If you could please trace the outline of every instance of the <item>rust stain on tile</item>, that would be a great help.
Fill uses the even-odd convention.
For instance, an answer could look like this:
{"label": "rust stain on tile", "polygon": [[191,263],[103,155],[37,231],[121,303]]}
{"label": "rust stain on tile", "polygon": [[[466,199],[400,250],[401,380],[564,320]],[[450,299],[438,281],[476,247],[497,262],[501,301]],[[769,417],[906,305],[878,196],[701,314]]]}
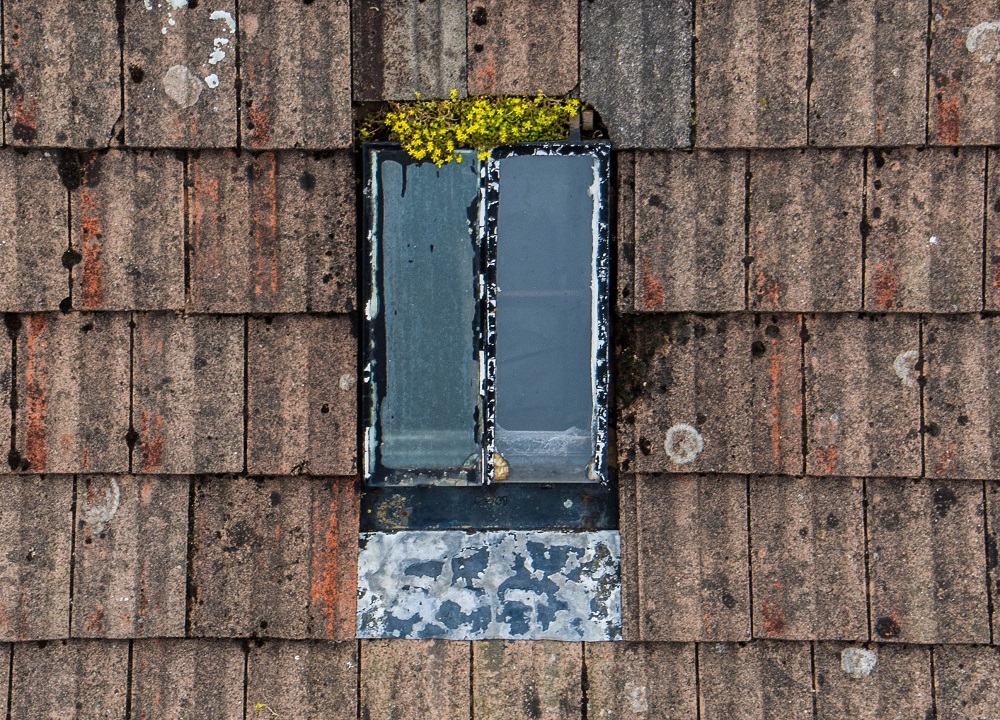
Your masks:
{"label": "rust stain on tile", "polygon": [[[936,79],[939,89],[935,101],[935,107],[938,121],[936,133],[937,142],[950,145],[957,145],[960,141],[960,114],[959,107],[961,100],[961,92],[954,72],[950,78],[939,75]],[[962,42],[960,37],[957,42]]]}
{"label": "rust stain on tile", "polygon": [[[780,298],[781,290],[779,282],[774,279],[767,280],[763,271],[758,271],[756,277],[755,286],[758,299],[758,304],[765,299],[771,308],[776,308],[780,307]],[[758,225],[758,234],[761,234],[761,229]]]}
{"label": "rust stain on tile", "polygon": [[642,265],[642,276],[641,280],[643,289],[643,295],[642,302],[644,310],[652,310],[661,306],[665,299],[663,287],[659,280],[650,274],[648,267],[649,263],[647,258],[643,258]]}
{"label": "rust stain on tile", "polygon": [[[250,217],[253,239],[254,295],[258,297],[265,293],[272,295],[278,291],[278,256],[279,248],[277,223],[278,213],[276,170],[276,157],[274,153],[266,153],[247,166],[247,176],[251,183],[251,196],[257,195],[263,198],[263,212],[256,206]],[[262,173],[262,165],[267,168]]]}
{"label": "rust stain on tile", "polygon": [[772,603],[765,600],[761,600],[760,604],[762,628],[768,636],[780,636],[784,634],[786,630],[786,624],[783,611],[779,603]]}
{"label": "rust stain on tile", "polygon": [[875,310],[890,310],[894,308],[899,288],[899,280],[895,270],[887,261],[876,265],[874,269],[873,280],[873,287],[875,294],[873,301]]}
{"label": "rust stain on tile", "polygon": [[28,316],[27,353],[25,366],[26,392],[26,407],[27,413],[24,457],[32,470],[39,472],[44,471],[47,461],[47,449],[46,426],[48,398],[47,384],[48,370],[43,354],[48,342],[40,338],[47,325],[46,315],[39,313]]}
{"label": "rust stain on tile", "polygon": [[143,411],[141,415],[140,428],[140,443],[143,453],[143,457],[140,472],[148,472],[158,468],[162,465],[163,449],[162,416],[157,415],[153,418],[151,430],[147,411]]}
{"label": "rust stain on tile", "polygon": [[13,87],[14,103],[14,111],[13,115],[14,123],[12,130],[14,140],[24,143],[34,143],[37,137],[37,132],[35,122],[36,107],[34,102],[25,103],[23,86],[17,82]]}
{"label": "rust stain on tile", "polygon": [[310,605],[319,610],[324,624],[321,635],[326,638],[347,637],[354,635],[354,616],[348,611],[353,608],[357,591],[356,576],[353,565],[346,573],[342,563],[343,541],[338,535],[342,532],[339,519],[347,517],[352,508],[340,508],[341,493],[335,486],[326,512],[317,507],[313,518],[315,551],[312,564],[312,578],[310,590]]}
{"label": "rust stain on tile", "polygon": [[[246,126],[251,130],[252,140],[252,145],[259,146],[266,145],[271,142],[271,119],[265,108],[269,105],[269,100],[266,83],[262,83],[258,86],[256,75],[256,66],[251,64],[249,67],[245,66],[248,77],[248,85],[257,89],[259,100],[256,104],[252,99],[247,102],[246,110],[250,121]],[[258,62],[262,68],[270,68],[270,49],[261,48]]]}
{"label": "rust stain on tile", "polygon": [[94,194],[85,187],[81,187],[80,200],[81,217],[80,222],[82,239],[81,252],[83,256],[81,286],[82,291],[81,306],[85,308],[98,308],[104,303],[104,283],[102,267],[102,232],[101,221],[97,213],[97,204]]}
{"label": "rust stain on tile", "polygon": [[780,421],[781,377],[780,357],[777,346],[777,338],[773,338],[771,342],[772,346],[772,353],[769,374],[771,385],[770,391],[771,397],[771,406],[769,410],[770,421],[770,431],[773,459],[776,466],[781,467],[781,425]]}
{"label": "rust stain on tile", "polygon": [[957,454],[957,442],[953,441],[948,443],[946,447],[941,453],[934,467],[934,474],[939,476],[955,469],[956,465],[955,459]]}

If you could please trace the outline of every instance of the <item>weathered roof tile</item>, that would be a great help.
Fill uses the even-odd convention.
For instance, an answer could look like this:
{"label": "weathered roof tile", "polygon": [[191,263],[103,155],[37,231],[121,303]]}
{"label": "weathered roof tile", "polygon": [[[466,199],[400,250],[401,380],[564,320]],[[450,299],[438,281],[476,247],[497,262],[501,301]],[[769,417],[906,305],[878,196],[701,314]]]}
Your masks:
{"label": "weathered roof tile", "polygon": [[868,476],[872,475],[917,476],[921,473],[919,336],[917,318],[910,316],[860,316],[846,315],[812,315],[806,322],[808,339],[805,344],[806,402],[808,421],[808,473],[816,475]]}
{"label": "weathered roof tile", "polygon": [[867,598],[865,579],[865,545],[862,482],[856,479],[800,478],[750,478],[751,545],[752,549],[754,637],[781,639],[868,639]]}
{"label": "weathered roof tile", "polygon": [[87,313],[47,314],[39,313],[25,316],[17,340],[17,371],[18,403],[15,422],[17,463],[19,469],[35,472],[125,472],[128,468],[128,450],[126,436],[128,431],[129,345],[129,315],[124,313]]}
{"label": "weathered roof tile", "polygon": [[245,655],[240,643],[231,640],[175,639],[138,640],[134,643],[131,706],[133,717],[169,720],[185,720],[192,717],[220,720],[244,720],[244,687]]}
{"label": "weathered roof tile", "polygon": [[352,337],[351,320],[344,316],[278,316],[249,319],[249,383],[248,470],[253,475],[279,474],[350,475],[357,473],[357,436],[356,340]]}
{"label": "weathered roof tile", "polygon": [[749,254],[754,262],[748,267],[750,308],[767,311],[840,311],[860,309],[862,300],[862,238],[861,234],[863,154],[854,151],[750,152],[750,212]]}
{"label": "weathered roof tile", "polygon": [[472,647],[472,708],[474,718],[485,720],[519,720],[523,718],[536,718],[551,719],[580,717],[582,701],[582,644],[550,641],[519,642],[515,641],[491,640],[473,642]]}
{"label": "weathered roof tile", "polygon": [[833,643],[817,643],[815,647],[815,663],[817,720],[879,720],[888,716],[904,720],[924,720],[935,717],[929,647],[879,644],[862,646]]}
{"label": "weathered roof tile", "polygon": [[996,481],[985,481],[987,534],[985,539],[986,547],[986,562],[988,581],[988,589],[993,608],[991,620],[993,633],[993,642],[1000,636],[1000,613],[996,612],[996,608],[1000,607],[1000,558],[998,558],[998,536],[1000,529],[1000,484]]}
{"label": "weathered roof tile", "polygon": [[140,473],[220,473],[241,471],[244,464],[244,318],[232,316],[181,316],[171,313],[136,313],[135,318],[133,376],[133,423],[137,438],[133,448],[133,469]]}
{"label": "weathered roof tile", "polygon": [[695,62],[695,79],[696,144],[706,147],[799,147],[806,145],[807,64],[809,7],[805,2],[788,3],[772,0],[750,3],[739,0],[708,0],[697,3],[695,35],[698,39]]}
{"label": "weathered roof tile", "polygon": [[637,497],[639,480],[635,475],[622,473],[619,477],[619,527],[621,547],[620,563],[622,616],[622,634],[625,641],[637,641],[641,639],[641,602],[638,591],[639,587],[639,567],[640,557],[638,551],[639,523]]}
{"label": "weathered roof tile", "polygon": [[[11,423],[7,420],[11,417],[11,406],[14,375],[12,364],[13,357],[12,346],[16,336],[11,326],[16,324],[20,319],[15,315],[4,315],[4,327],[0,332],[0,468],[7,468],[3,464],[2,449],[5,447],[10,448],[10,437]],[[17,459],[11,454],[8,454],[8,465],[17,465]]]}
{"label": "weathered roof tile", "polygon": [[374,720],[441,720],[445,718],[468,717],[470,705],[470,660],[471,644],[467,642],[432,640],[361,640],[360,645],[361,654],[360,697],[360,716]]}
{"label": "weathered roof tile", "polygon": [[875,311],[928,312],[978,312],[982,306],[982,272],[985,151],[977,148],[950,150],[941,149],[917,149],[877,150],[868,155],[867,220],[870,225],[866,248],[866,308]]}
{"label": "weathered roof tile", "polygon": [[813,5],[811,31],[810,144],[822,146],[863,146],[916,145],[924,143],[926,111],[927,4],[922,0],[852,0],[836,5],[818,2]]}
{"label": "weathered roof tile", "polygon": [[715,312],[744,309],[744,276],[745,236],[744,218],[746,157],[744,152],[711,153],[698,152],[636,153],[634,206],[635,254],[634,302],[636,310],[659,312],[688,311]]}
{"label": "weathered roof tile", "polygon": [[695,718],[696,714],[695,646],[691,644],[606,642],[584,644],[584,652],[587,680],[586,709],[588,718],[621,718],[625,720],[638,720],[644,718]]}
{"label": "weathered roof tile", "polygon": [[749,644],[715,644],[701,647],[699,655],[699,671],[701,703],[701,717],[705,720],[750,720],[778,718],[813,718],[811,653],[809,644],[765,641],[757,641]]}
{"label": "weathered roof tile", "polygon": [[73,307],[90,310],[179,309],[184,307],[184,163],[171,152],[125,152],[116,150],[103,154],[89,153],[79,158],[79,172],[63,163],[64,177],[71,179],[71,250]]}
{"label": "weathered roof tile", "polygon": [[894,479],[870,479],[868,483],[868,514],[872,634],[883,641],[934,643],[985,643],[990,637],[984,543],[983,484],[978,481],[938,481]]}
{"label": "weathered roof tile", "polygon": [[668,148],[690,145],[691,132],[691,106],[692,2],[663,3],[658,0],[642,0],[625,4],[585,2],[580,4],[580,95],[583,100],[591,103],[600,111],[611,140],[619,147]]}
{"label": "weathered roof tile", "polygon": [[357,716],[358,646],[355,641],[321,642],[266,641],[250,647],[247,664],[247,720],[273,720],[276,714],[290,718],[321,718],[325,720],[354,720]]}
{"label": "weathered roof tile", "polygon": [[413,100],[416,92],[425,98],[444,98],[454,89],[463,97],[466,93],[466,0],[434,0],[415,3],[404,3],[382,0],[352,4],[352,15],[354,99],[358,101]]}
{"label": "weathered roof tile", "polygon": [[797,316],[756,317],[746,314],[714,316],[672,316],[666,319],[636,321],[629,331],[628,346],[623,349],[619,396],[624,405],[620,427],[620,447],[625,456],[625,470],[640,472],[756,472],[799,473],[802,467],[801,420],[801,363],[800,322]]}
{"label": "weathered roof tile", "polygon": [[934,665],[935,695],[938,716],[944,718],[987,718],[995,716],[1000,698],[1000,685],[996,682],[1000,672],[1000,647],[942,645],[933,649]]}
{"label": "weathered roof tile", "polygon": [[73,483],[72,476],[31,476],[0,476],[0,545],[5,549],[0,558],[0,640],[25,640],[65,638],[69,629]]}
{"label": "weathered roof tile", "polygon": [[1000,115],[996,111],[996,89],[1000,80],[1000,69],[997,65],[997,44],[996,5],[989,0],[968,0],[962,4],[935,0],[932,5],[931,46],[929,69],[929,142],[942,145],[995,144],[1000,141]]}
{"label": "weathered roof tile", "polygon": [[125,140],[128,145],[139,147],[232,147],[236,145],[237,127],[236,9],[234,0],[219,3],[200,3],[195,6],[186,3],[128,3],[124,19],[125,113]]}
{"label": "weathered roof tile", "polygon": [[151,477],[86,475],[77,479],[77,531],[75,535],[72,633],[73,637],[104,637],[127,638],[184,636],[185,625],[189,479],[184,477]]}
{"label": "weathered roof tile", "polygon": [[578,85],[578,24],[579,9],[576,0],[471,0],[468,4],[467,38],[468,60],[468,90],[471,95],[534,95],[540,91],[548,95],[565,95]]}
{"label": "weathered roof tile", "polygon": [[204,152],[190,160],[191,310],[216,313],[261,312],[343,311],[353,309],[355,289],[355,196],[353,159],[348,152],[319,157],[297,152],[269,153],[241,157],[231,152]]}
{"label": "weathered roof tile", "polygon": [[95,148],[108,145],[117,133],[116,122],[121,114],[118,27],[114,5],[110,3],[80,3],[73,0],[47,0],[43,2],[28,0],[8,0],[4,7],[4,75],[13,79],[6,92],[5,142],[17,145],[60,146]]}
{"label": "weathered roof tile", "polygon": [[314,479],[303,476],[255,480],[223,477],[198,480],[196,488],[191,581],[195,590],[191,613],[191,634],[202,636],[347,639],[355,635],[356,570],[358,501],[353,479]]}
{"label": "weathered roof tile", "polygon": [[614,170],[617,174],[615,203],[616,235],[618,252],[617,263],[617,294],[615,305],[619,313],[630,313],[635,307],[634,289],[635,267],[635,226],[636,222],[635,203],[635,184],[636,156],[634,152],[625,151],[614,155]]}
{"label": "weathered roof tile", "polygon": [[42,152],[21,153],[5,149],[0,151],[0,228],[0,310],[17,312],[55,310],[68,295],[67,271],[63,263],[70,258],[64,256],[68,247],[68,207],[66,190],[61,183],[55,159]]}
{"label": "weathered roof tile", "polygon": [[740,476],[669,475],[665,476],[639,476],[637,480],[638,538],[636,555],[623,561],[637,564],[636,570],[626,567],[625,572],[637,576],[637,584],[623,591],[633,594],[639,604],[640,624],[638,638],[656,641],[690,641],[694,640],[741,641],[750,638],[750,593],[748,573],[747,512],[747,480]]}
{"label": "weathered roof tile", "polygon": [[923,348],[926,383],[924,392],[925,452],[925,474],[932,477],[961,478],[1000,478],[1000,407],[994,399],[1000,372],[1000,322],[995,318],[980,319],[976,316],[931,316],[923,320]]}
{"label": "weathered roof tile", "polygon": [[14,646],[10,720],[33,720],[37,718],[73,718],[77,720],[99,720],[122,717],[126,715],[128,663],[129,659],[128,642],[103,641],[62,641],[18,644]]}
{"label": "weathered roof tile", "polygon": [[984,268],[985,275],[983,284],[984,292],[984,309],[988,311],[1000,311],[1000,154],[991,149],[987,156],[988,170],[987,179],[988,193],[985,211],[987,220],[986,235],[986,264]]}
{"label": "weathered roof tile", "polygon": [[244,146],[255,148],[320,148],[349,147],[353,139],[351,105],[351,51],[350,11],[348,0],[324,0],[306,3],[294,0],[241,0],[239,8],[243,139]]}

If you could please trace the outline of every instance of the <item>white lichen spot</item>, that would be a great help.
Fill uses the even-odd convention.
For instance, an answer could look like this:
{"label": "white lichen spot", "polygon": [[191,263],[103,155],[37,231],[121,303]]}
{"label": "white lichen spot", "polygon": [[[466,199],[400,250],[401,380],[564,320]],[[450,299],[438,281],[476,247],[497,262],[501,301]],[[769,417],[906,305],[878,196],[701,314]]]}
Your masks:
{"label": "white lichen spot", "polygon": [[220,81],[219,76],[213,73],[205,77],[204,81],[207,86],[212,89],[219,87]]}
{"label": "white lichen spot", "polygon": [[919,352],[915,350],[901,352],[894,360],[893,367],[896,375],[901,381],[903,385],[909,388],[914,388],[918,387],[918,380],[916,376],[916,365],[919,359]]}
{"label": "white lichen spot", "polygon": [[152,5],[151,0],[143,0],[145,9],[148,11],[152,11],[153,9]]}
{"label": "white lichen spot", "polygon": [[168,69],[163,79],[164,89],[167,95],[181,107],[191,107],[198,102],[204,86],[203,82],[184,65],[174,65]]}
{"label": "white lichen spot", "polygon": [[685,423],[680,423],[669,428],[665,437],[664,447],[669,458],[676,464],[684,464],[692,462],[704,450],[704,441],[698,430],[692,425]]}
{"label": "white lichen spot", "polygon": [[563,506],[567,509],[569,509],[573,507],[573,501],[570,499],[568,499],[564,501]]}
{"label": "white lichen spot", "polygon": [[230,41],[226,38],[222,37],[218,37],[213,40],[214,48],[208,59],[208,64],[215,65],[222,61],[226,56],[223,46],[227,45]]}
{"label": "white lichen spot", "polygon": [[625,694],[633,712],[639,714],[645,714],[649,709],[647,698],[647,687],[644,685],[635,685],[631,682],[627,682],[625,688]]}
{"label": "white lichen spot", "polygon": [[340,388],[345,391],[351,389],[356,383],[356,377],[352,374],[344,374],[340,377],[339,382]]}
{"label": "white lichen spot", "polygon": [[188,7],[188,0],[167,0],[167,3],[172,9],[177,10],[182,9]]}
{"label": "white lichen spot", "polygon": [[858,679],[869,676],[876,667],[878,660],[878,656],[876,651],[859,647],[849,647],[842,651],[841,656],[841,670],[852,678]]}
{"label": "white lichen spot", "polygon": [[168,33],[167,27],[166,26],[162,26],[164,27],[161,27],[161,33],[165,35]]}
{"label": "white lichen spot", "polygon": [[968,51],[974,55],[979,62],[995,62],[1000,60],[1000,22],[994,21],[987,21],[979,24],[967,30],[966,35],[966,46]]}
{"label": "white lichen spot", "polygon": [[120,485],[112,478],[104,490],[103,496],[94,500],[88,497],[84,499],[82,515],[82,519],[90,528],[93,533],[97,534],[102,532],[107,524],[115,517],[120,505]]}
{"label": "white lichen spot", "polygon": [[939,240],[937,236],[931,236],[929,239],[929,244],[932,245],[937,245]]}
{"label": "white lichen spot", "polygon": [[231,33],[235,33],[236,29],[236,24],[232,15],[228,11],[220,10],[211,12],[210,20],[224,20]]}

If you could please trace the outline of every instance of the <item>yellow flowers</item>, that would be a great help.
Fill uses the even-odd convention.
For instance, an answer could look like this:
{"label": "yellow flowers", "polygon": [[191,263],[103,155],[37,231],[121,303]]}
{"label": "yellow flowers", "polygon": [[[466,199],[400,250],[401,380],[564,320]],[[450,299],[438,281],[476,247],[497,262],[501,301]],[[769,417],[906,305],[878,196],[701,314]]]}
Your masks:
{"label": "yellow flowers", "polygon": [[453,89],[448,100],[423,101],[417,93],[413,103],[392,103],[384,118],[371,119],[360,127],[359,134],[363,141],[374,137],[382,125],[387,130],[390,139],[398,141],[407,153],[418,160],[428,160],[440,166],[453,160],[461,162],[461,156],[455,151],[459,146],[478,150],[480,160],[487,159],[490,148],[499,144],[560,139],[567,136],[570,118],[579,112],[581,105],[577,99],[548,98],[540,93],[535,97],[478,97],[460,98],[457,90]]}

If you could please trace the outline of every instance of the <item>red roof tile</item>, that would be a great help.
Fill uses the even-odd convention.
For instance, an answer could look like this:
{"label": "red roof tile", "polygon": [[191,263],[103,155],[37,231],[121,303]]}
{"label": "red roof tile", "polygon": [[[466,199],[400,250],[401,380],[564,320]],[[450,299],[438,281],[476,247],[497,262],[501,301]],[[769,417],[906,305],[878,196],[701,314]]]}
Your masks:
{"label": "red roof tile", "polygon": [[582,661],[583,644],[549,641],[527,642],[493,640],[472,642],[472,709],[474,717],[495,720],[513,720],[521,718],[575,718],[581,716],[582,695],[581,678],[583,674]]}
{"label": "red roof tile", "polygon": [[358,645],[355,641],[333,642],[262,641],[250,647],[247,662],[247,718],[264,720],[276,712],[291,718],[321,718],[325,720],[353,720],[357,719]]}
{"label": "red roof tile", "polygon": [[376,720],[386,719],[399,720],[434,720],[468,716],[470,707],[470,661],[471,643],[454,641],[430,640],[403,641],[387,640],[361,640],[360,645],[361,667],[359,682],[360,716]]}

